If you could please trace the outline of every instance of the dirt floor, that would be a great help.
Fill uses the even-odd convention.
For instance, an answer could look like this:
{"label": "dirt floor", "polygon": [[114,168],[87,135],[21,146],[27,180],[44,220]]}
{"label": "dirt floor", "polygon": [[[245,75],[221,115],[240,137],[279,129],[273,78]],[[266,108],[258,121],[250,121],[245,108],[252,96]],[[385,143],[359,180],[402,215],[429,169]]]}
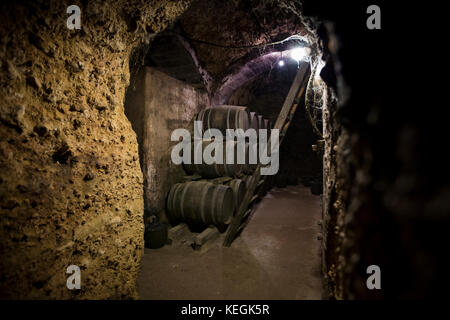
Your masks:
{"label": "dirt floor", "polygon": [[160,249],[145,249],[138,281],[138,288],[141,299],[322,299],[322,283],[320,271],[320,241],[316,240],[320,229],[317,222],[321,219],[320,197],[311,194],[308,188],[300,186],[292,186],[282,189],[274,188],[257,205],[255,213],[243,233],[233,243],[230,248],[222,247],[224,234],[199,251],[193,251],[188,242],[175,242]]}

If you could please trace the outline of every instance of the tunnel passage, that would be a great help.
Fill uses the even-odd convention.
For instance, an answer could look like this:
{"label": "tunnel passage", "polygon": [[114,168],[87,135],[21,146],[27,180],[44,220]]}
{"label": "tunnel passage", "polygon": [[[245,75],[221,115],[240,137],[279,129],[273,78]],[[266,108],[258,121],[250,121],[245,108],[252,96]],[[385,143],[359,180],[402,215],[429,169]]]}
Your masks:
{"label": "tunnel passage", "polygon": [[[84,14],[82,31],[67,29],[65,23],[50,28],[51,16],[66,12],[64,5],[57,1],[53,1],[46,7],[34,2],[5,5],[1,27],[2,87],[1,124],[1,211],[1,280],[2,296],[37,298],[124,298],[137,297],[135,282],[144,245],[144,208],[157,215],[161,209],[169,186],[175,182],[170,177],[180,171],[168,162],[169,134],[173,128],[188,124],[199,110],[211,104],[211,100],[232,66],[237,68],[254,59],[271,51],[272,47],[251,48],[244,46],[280,41],[294,34],[311,35],[300,21],[297,8],[271,8],[274,19],[261,19],[267,12],[264,3],[257,4],[253,13],[249,11],[250,4],[215,1],[175,2],[159,1],[150,5],[134,1],[122,1],[106,6],[98,1],[83,2],[79,7]],[[65,271],[70,264],[79,265],[83,276],[83,289],[77,292],[67,291]],[[175,54],[184,52],[174,39],[163,39],[165,29],[170,29],[182,38],[180,42],[190,56],[198,72],[191,72],[192,63],[182,57],[179,62]],[[233,42],[244,48],[213,47],[194,40],[225,44]],[[156,104],[144,99],[132,99],[133,92],[148,93]],[[174,45],[168,54],[157,49]],[[202,78],[203,91],[197,73]],[[148,86],[146,91],[139,86]]]}
{"label": "tunnel passage", "polygon": [[[211,227],[197,235],[192,235],[193,228],[184,228],[182,222],[188,222],[187,218],[196,219],[218,226],[217,222],[224,223],[222,210],[227,207],[222,203],[221,192],[225,195],[226,185],[216,179],[227,178],[239,181],[254,177],[250,175],[239,175],[235,169],[233,172],[216,171],[219,177],[212,180],[211,171],[197,171],[202,177],[187,176],[186,180],[174,185],[168,196],[168,210],[179,219],[182,223],[170,229],[172,244],[155,250],[146,250],[138,283],[139,291],[144,298],[171,299],[184,299],[189,296],[200,300],[208,297],[223,298],[238,297],[244,299],[250,298],[287,299],[313,298],[317,299],[322,297],[320,246],[316,236],[319,229],[318,222],[321,216],[319,200],[310,194],[310,190],[297,185],[297,181],[290,184],[297,187],[283,190],[277,188],[270,192],[271,185],[257,193],[263,198],[260,203],[252,206],[253,214],[248,226],[228,250],[220,246],[224,236],[216,232],[217,241],[212,240],[206,244],[198,240],[214,232]],[[259,113],[271,114],[275,120],[297,70],[297,61],[286,81],[272,81],[262,78],[248,85],[263,87],[262,91],[266,92],[268,87],[278,85],[275,90],[266,94],[277,94],[277,90],[281,91],[275,98],[263,104],[255,99],[239,100],[240,96],[233,97],[235,104],[254,105]],[[215,124],[215,128],[248,127],[248,108],[234,105],[222,105],[213,107],[200,113],[200,119],[206,120],[205,124]],[[260,101],[266,99],[260,97],[261,92],[247,88],[246,95],[256,94]],[[246,124],[229,120],[239,119],[246,114]],[[215,207],[215,203],[221,204],[220,208],[212,212],[211,217],[209,208]],[[290,131],[300,137],[298,140],[304,139],[304,132]],[[204,250],[196,254],[190,247],[191,242],[195,251],[199,247]],[[161,282],[166,285],[156,292],[151,288],[161,286]],[[305,277],[296,277],[294,270],[300,271]],[[290,253],[297,249],[298,256],[290,258]],[[313,161],[320,163],[321,159],[317,157]],[[252,271],[252,276],[242,276]],[[291,146],[296,149],[299,141]],[[223,191],[215,193],[219,186]],[[179,270],[178,263],[182,263],[183,267]],[[296,291],[299,287],[303,288],[300,292]],[[302,264],[305,259],[308,263]]]}

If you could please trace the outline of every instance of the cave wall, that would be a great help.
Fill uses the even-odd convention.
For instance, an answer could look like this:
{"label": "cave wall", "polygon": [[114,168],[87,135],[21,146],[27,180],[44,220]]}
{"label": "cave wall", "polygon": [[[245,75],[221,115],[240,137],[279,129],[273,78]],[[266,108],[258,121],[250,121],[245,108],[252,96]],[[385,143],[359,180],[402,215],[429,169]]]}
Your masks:
{"label": "cave wall", "polygon": [[[189,1],[159,1],[143,6],[140,1],[116,1],[105,6],[101,0],[78,3],[81,9],[81,30],[69,30],[66,26],[68,2],[62,1],[24,1],[1,4],[0,35],[0,97],[0,246],[0,290],[2,298],[136,298],[135,280],[140,259],[143,253],[143,177],[139,163],[136,135],[124,113],[124,94],[129,82],[129,59],[134,46],[148,43],[151,34],[157,33],[171,23],[187,8]],[[66,268],[73,264],[81,267],[81,290],[68,290],[66,286]]]}
{"label": "cave wall", "polygon": [[142,168],[144,176],[145,208],[150,214],[154,214],[166,221],[166,216],[160,212],[165,208],[166,196],[171,186],[179,181],[185,173],[181,166],[173,164],[171,160],[171,148],[179,142],[171,142],[171,134],[177,128],[192,129],[195,115],[201,110],[208,106],[208,94],[204,91],[200,91],[187,84],[153,68],[146,67],[141,69],[135,82],[136,86],[127,91],[127,98],[125,102],[126,113],[138,135],[138,142],[141,148]]}

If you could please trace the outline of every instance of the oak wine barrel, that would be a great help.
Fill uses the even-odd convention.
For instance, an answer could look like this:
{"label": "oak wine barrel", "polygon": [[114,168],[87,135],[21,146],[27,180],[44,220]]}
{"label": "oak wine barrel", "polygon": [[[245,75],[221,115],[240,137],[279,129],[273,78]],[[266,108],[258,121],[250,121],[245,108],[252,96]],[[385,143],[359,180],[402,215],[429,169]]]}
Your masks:
{"label": "oak wine barrel", "polygon": [[202,121],[203,127],[203,133],[209,129],[217,129],[221,131],[224,136],[226,135],[226,129],[242,129],[245,131],[249,128],[250,124],[250,114],[247,108],[240,106],[221,105],[206,109],[199,112],[196,117],[196,121]]}
{"label": "oak wine barrel", "polygon": [[169,217],[177,221],[196,222],[202,222],[208,225],[222,226],[230,223],[235,207],[234,195],[231,187],[224,185],[201,181],[193,181],[185,183],[178,183],[172,186],[169,192],[167,200],[167,208]]}
{"label": "oak wine barrel", "polygon": [[233,191],[235,206],[236,211],[239,207],[245,195],[247,188],[245,181],[240,179],[234,179],[227,183],[231,188]]}
{"label": "oak wine barrel", "polygon": [[[191,159],[190,164],[186,163],[183,163],[186,172],[190,174],[196,173],[205,178],[215,178],[224,176],[231,177],[236,177],[242,174],[245,169],[245,164],[237,164],[237,155],[238,143],[234,141],[223,142],[223,163],[205,164],[203,157],[202,160],[203,160],[201,164],[194,164],[194,158],[195,146],[200,153],[200,147],[202,152],[202,156],[205,149],[209,144],[213,142],[212,140],[203,140],[201,144],[197,144],[197,147],[193,142],[192,144]],[[234,154],[234,159],[233,164],[227,164],[226,161],[227,152],[231,152],[232,149]],[[214,157],[214,151],[213,154]]]}

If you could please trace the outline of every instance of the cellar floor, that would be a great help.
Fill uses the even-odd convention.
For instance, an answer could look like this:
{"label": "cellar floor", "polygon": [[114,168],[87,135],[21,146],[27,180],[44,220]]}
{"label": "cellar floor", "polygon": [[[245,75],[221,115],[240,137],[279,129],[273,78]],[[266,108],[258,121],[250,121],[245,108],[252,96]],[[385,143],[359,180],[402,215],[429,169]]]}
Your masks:
{"label": "cellar floor", "polygon": [[322,292],[320,242],[316,239],[320,229],[318,222],[321,217],[320,197],[311,194],[308,188],[301,186],[290,186],[283,189],[273,188],[258,204],[252,219],[242,233],[229,248],[222,247],[224,234],[200,251],[195,251],[187,244],[167,245],[160,249],[145,249],[138,281],[140,299],[322,299]]}

